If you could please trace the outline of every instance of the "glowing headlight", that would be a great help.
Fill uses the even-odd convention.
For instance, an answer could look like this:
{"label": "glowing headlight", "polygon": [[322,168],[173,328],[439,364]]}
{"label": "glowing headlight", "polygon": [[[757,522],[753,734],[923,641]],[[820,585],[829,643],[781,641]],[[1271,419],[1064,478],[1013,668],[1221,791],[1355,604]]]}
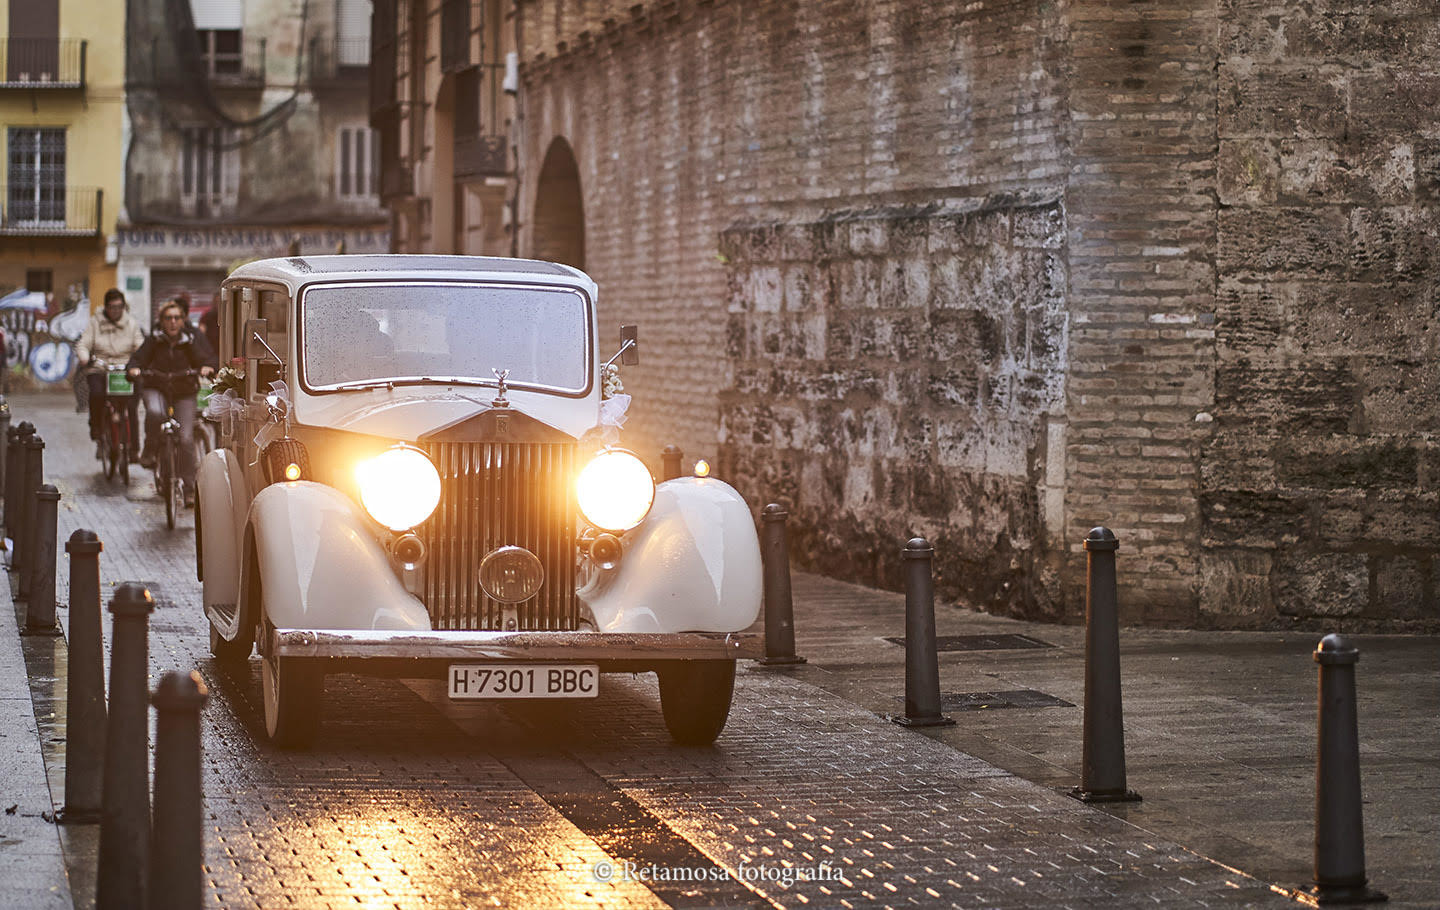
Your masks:
{"label": "glowing headlight", "polygon": [[629,530],[642,522],[653,504],[655,489],[650,472],[637,456],[623,449],[607,449],[595,456],[580,473],[577,483],[578,505],[587,520],[601,529],[618,532]]}
{"label": "glowing headlight", "polygon": [[435,509],[440,497],[440,478],[434,465],[423,452],[411,446],[397,445],[357,465],[356,472],[362,504],[375,520],[395,531],[407,530],[424,521]]}

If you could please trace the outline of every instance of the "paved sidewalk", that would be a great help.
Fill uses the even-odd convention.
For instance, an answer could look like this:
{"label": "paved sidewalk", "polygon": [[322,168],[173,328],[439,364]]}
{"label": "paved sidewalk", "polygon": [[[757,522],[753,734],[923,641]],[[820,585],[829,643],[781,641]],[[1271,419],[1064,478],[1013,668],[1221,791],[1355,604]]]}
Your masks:
{"label": "paved sidewalk", "polygon": [[[1308,881],[1313,821],[1316,633],[1203,633],[1122,630],[1128,781],[1145,801],[1096,810],[1057,794],[1078,782],[1084,677],[1083,628],[1015,622],[944,604],[937,613],[940,636],[975,636],[978,649],[941,654],[941,685],[958,725],[921,731],[896,727],[877,716],[902,712],[904,649],[885,638],[903,634],[903,596],[798,573],[794,579],[798,652],[810,660],[796,669],[743,668],[730,724],[715,750],[674,750],[654,721],[654,680],[617,677],[596,711],[552,705],[537,713],[451,705],[425,685],[356,681],[326,692],[346,722],[327,723],[328,752],[281,754],[254,740],[253,689],[220,680],[207,716],[206,761],[212,906],[278,906],[321,887],[327,905],[352,905],[417,888],[401,905],[474,906],[498,895],[484,878],[457,883],[446,869],[475,863],[529,882],[527,896],[574,904],[686,905],[685,894],[577,884],[599,858],[620,858],[627,845],[608,841],[604,825],[585,827],[573,805],[625,805],[702,859],[734,870],[758,853],[776,860],[841,862],[852,880],[846,888],[768,892],[765,900],[788,906],[955,904],[959,906],[1289,906],[1267,887]],[[1440,638],[1360,635],[1359,693],[1368,872],[1396,907],[1440,908]],[[61,538],[75,526],[114,522],[101,563],[106,598],[116,578],[147,580],[168,595],[152,624],[152,669],[197,665],[210,674],[186,529],[149,536],[159,513],[143,478],[104,501],[89,452],[63,448],[76,420],[66,395],[11,397],[17,420],[46,421],[47,469],[62,489]],[[43,748],[36,717],[58,706],[31,701],[12,611],[0,613],[0,778],[18,813],[0,816],[0,906],[70,906],[61,846],[66,844],[77,908],[93,902],[93,830],[58,829],[39,816],[62,801],[63,752]],[[388,837],[402,848],[361,866],[345,845]],[[334,856],[325,881],[284,865],[291,853]],[[52,689],[64,659],[32,662],[38,691]],[[463,820],[424,781],[447,778],[444,795],[470,807]],[[437,854],[406,856],[433,842],[426,829],[445,833]],[[172,541],[158,550],[134,545],[147,537]]]}
{"label": "paved sidewalk", "polygon": [[68,908],[73,906],[59,833],[53,819],[58,807],[63,805],[63,793],[52,794],[42,756],[40,732],[32,702],[16,611],[12,605],[7,572],[0,568],[0,811],[0,900],[0,905],[19,908]]}

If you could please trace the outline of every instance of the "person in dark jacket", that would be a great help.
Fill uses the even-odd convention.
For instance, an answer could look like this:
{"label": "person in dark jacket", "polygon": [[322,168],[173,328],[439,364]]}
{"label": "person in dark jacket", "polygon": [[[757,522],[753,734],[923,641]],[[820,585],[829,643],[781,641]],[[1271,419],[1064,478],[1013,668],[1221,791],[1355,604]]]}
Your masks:
{"label": "person in dark jacket", "polygon": [[[216,353],[203,335],[192,330],[181,303],[171,300],[160,309],[161,329],[153,331],[127,363],[127,373],[138,379],[143,370],[177,375],[193,369],[203,376],[213,375],[216,365]],[[168,401],[173,407],[181,428],[180,437],[183,441],[193,440],[196,413],[196,395],[199,384],[197,376],[178,375],[171,377],[145,377],[142,381],[142,392],[146,409],[145,427],[146,435],[141,461],[142,467],[152,467],[155,462],[155,448]],[[184,486],[184,497],[187,506],[194,504],[195,446],[182,443],[179,448],[179,473]]]}

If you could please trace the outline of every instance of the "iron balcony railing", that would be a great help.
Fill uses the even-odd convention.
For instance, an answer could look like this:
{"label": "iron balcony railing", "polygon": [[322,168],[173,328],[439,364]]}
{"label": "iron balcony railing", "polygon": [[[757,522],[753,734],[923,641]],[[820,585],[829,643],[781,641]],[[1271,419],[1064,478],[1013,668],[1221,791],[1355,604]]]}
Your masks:
{"label": "iron balcony railing", "polygon": [[0,40],[0,88],[49,89],[71,89],[84,88],[86,81],[86,58],[88,42],[84,39],[66,38],[25,38],[9,37]]}
{"label": "iron balcony railing", "polygon": [[[425,446],[441,475],[442,494],[435,512],[418,530],[429,552],[422,595],[435,630],[527,631],[576,631],[579,614],[575,591],[576,569],[576,507],[571,487],[576,448],[573,443],[514,443],[438,442]],[[501,546],[522,546],[538,557],[545,571],[538,593],[525,602],[508,606],[490,598],[479,585],[480,561]]]}
{"label": "iron balcony railing", "polygon": [[88,236],[101,234],[103,207],[103,189],[94,187],[37,185],[32,183],[20,184],[11,183],[0,186],[0,236]]}
{"label": "iron balcony railing", "polygon": [[309,61],[308,70],[311,84],[322,85],[341,83],[346,84],[364,85],[370,74],[371,48],[369,39],[338,38],[328,39],[315,38],[311,40],[308,47]]}
{"label": "iron balcony railing", "polygon": [[[213,87],[247,89],[263,88],[265,81],[267,52],[265,38],[243,38],[234,46],[218,43],[201,47],[198,57],[198,67],[201,74]],[[152,41],[150,56],[150,80],[153,86],[184,78],[180,70],[172,70],[165,74],[161,72],[158,42],[158,37]]]}

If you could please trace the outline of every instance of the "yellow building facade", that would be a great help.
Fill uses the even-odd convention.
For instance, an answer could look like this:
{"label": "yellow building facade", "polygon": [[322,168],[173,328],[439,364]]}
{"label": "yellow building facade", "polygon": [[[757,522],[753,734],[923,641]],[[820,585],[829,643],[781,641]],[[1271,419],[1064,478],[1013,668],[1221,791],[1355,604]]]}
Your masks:
{"label": "yellow building facade", "polygon": [[[0,0],[0,141],[4,146],[0,169],[0,299],[25,290],[44,294],[50,316],[85,297],[96,304],[116,280],[115,228],[122,204],[125,154],[125,4],[111,0]],[[32,293],[28,305],[34,307],[40,299]]]}

